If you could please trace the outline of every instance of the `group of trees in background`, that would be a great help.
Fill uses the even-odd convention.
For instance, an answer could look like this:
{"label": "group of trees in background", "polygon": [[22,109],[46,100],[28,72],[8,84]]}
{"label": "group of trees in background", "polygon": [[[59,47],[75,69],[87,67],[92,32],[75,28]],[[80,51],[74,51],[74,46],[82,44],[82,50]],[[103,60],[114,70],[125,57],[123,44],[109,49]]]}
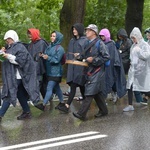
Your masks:
{"label": "group of trees in background", "polygon": [[72,25],[77,22],[82,22],[86,26],[92,23],[96,24],[99,28],[99,30],[103,28],[107,28],[111,31],[112,37],[115,40],[117,32],[120,28],[125,28],[129,34],[134,26],[139,27],[142,31],[149,26],[149,10],[150,4],[149,0],[114,0],[56,0],[0,0],[0,28],[1,26],[0,35],[0,46],[4,45],[3,37],[6,31],[10,29],[16,30],[19,35],[21,41],[25,42],[29,42],[26,34],[28,28],[39,28],[42,37],[49,41],[49,37],[50,33],[54,30],[58,30],[64,34],[64,39],[63,46],[66,48],[69,41],[72,36],[70,30]]}

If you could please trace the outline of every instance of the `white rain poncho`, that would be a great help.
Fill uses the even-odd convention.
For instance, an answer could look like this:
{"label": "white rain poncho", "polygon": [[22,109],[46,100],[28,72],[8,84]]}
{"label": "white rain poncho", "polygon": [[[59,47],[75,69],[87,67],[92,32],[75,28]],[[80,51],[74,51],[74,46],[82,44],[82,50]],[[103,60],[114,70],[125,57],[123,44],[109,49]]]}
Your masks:
{"label": "white rain poncho", "polygon": [[132,84],[133,86],[133,91],[137,91],[146,92],[150,91],[150,46],[145,42],[139,29],[140,28],[135,27],[132,31],[130,35],[130,39],[132,37],[136,38],[137,41],[138,42],[133,44],[130,50],[130,68],[128,74],[127,85],[127,89],[130,89]]}

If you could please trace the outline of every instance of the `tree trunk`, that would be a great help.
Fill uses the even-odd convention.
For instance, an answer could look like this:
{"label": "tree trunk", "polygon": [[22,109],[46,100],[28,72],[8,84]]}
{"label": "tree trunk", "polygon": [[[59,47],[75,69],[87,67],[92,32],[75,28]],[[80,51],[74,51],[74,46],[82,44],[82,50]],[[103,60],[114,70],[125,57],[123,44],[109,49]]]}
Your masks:
{"label": "tree trunk", "polygon": [[129,36],[131,32],[134,27],[138,27],[141,31],[142,29],[143,13],[144,4],[144,0],[126,0],[127,4],[127,8],[125,18],[125,28]]}
{"label": "tree trunk", "polygon": [[[65,49],[66,52],[68,45],[68,44],[71,38],[72,38],[72,34],[71,29],[72,25],[76,23],[82,23],[84,22],[85,8],[86,4],[86,0],[64,0],[64,3],[62,9],[60,13],[60,30],[63,35],[64,35],[64,39],[62,44]],[[65,75],[66,73],[66,68],[65,70]]]}
{"label": "tree trunk", "polygon": [[60,30],[63,34],[64,36],[64,40],[63,45],[66,49],[68,45],[68,43],[72,37],[71,28],[73,24],[78,23],[83,23],[84,19],[84,15],[85,11],[86,0],[64,0],[64,2],[63,7],[60,13]]}

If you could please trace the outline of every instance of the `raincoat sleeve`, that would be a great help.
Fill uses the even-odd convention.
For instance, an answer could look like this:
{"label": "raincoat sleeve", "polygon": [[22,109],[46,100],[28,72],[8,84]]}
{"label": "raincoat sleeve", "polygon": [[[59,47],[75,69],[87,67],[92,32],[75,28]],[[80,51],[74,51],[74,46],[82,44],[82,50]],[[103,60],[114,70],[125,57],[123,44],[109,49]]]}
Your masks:
{"label": "raincoat sleeve", "polygon": [[142,44],[142,46],[140,47],[136,47],[138,50],[137,49],[138,53],[139,59],[145,60],[146,61],[150,56],[150,46],[146,43],[147,44]]}

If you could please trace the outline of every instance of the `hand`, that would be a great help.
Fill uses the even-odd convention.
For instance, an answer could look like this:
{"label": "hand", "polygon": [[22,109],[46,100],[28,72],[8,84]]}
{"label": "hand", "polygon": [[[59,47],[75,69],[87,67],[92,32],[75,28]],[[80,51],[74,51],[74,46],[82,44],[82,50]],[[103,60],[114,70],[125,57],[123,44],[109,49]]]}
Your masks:
{"label": "hand", "polygon": [[80,53],[74,53],[74,57],[76,57],[80,55]]}
{"label": "hand", "polygon": [[44,54],[42,54],[43,59],[48,59],[48,55]]}
{"label": "hand", "polygon": [[39,56],[42,57],[43,55],[42,51],[41,53],[40,51]]}
{"label": "hand", "polygon": [[4,58],[7,58],[9,54],[5,53],[2,55]]}
{"label": "hand", "polygon": [[0,49],[4,52],[6,52],[6,51],[5,47],[3,47]]}
{"label": "hand", "polygon": [[93,59],[93,57],[88,57],[86,60],[87,62],[92,63]]}

